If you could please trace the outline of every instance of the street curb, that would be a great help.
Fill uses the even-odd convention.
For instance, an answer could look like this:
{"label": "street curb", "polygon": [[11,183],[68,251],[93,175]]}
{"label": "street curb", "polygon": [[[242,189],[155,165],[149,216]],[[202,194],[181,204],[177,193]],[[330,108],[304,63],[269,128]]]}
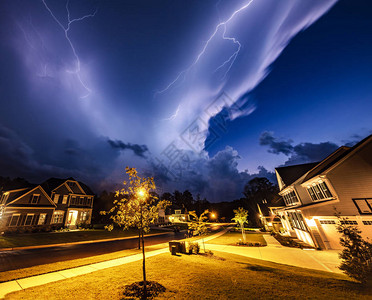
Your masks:
{"label": "street curb", "polygon": [[[138,238],[138,236],[131,236],[129,237],[115,238],[107,239],[93,240],[87,241],[83,241],[68,243],[51,244],[47,245],[27,246],[22,247],[4,248],[0,248],[0,252],[5,251],[22,250],[37,249],[44,248],[48,248],[62,246],[74,245],[83,244],[87,244],[103,242],[107,242],[121,240],[129,239]],[[167,231],[169,232],[157,233],[145,235],[145,237],[160,235],[164,235],[170,233],[171,233],[171,231]]]}

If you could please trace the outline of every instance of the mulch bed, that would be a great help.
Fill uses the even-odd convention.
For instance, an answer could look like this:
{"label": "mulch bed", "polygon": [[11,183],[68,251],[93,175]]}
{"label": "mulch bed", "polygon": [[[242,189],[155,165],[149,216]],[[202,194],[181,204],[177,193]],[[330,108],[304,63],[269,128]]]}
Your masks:
{"label": "mulch bed", "polygon": [[125,286],[125,289],[123,293],[124,297],[124,298],[121,299],[152,299],[161,293],[165,292],[167,290],[164,286],[157,282],[153,281],[146,281],[147,297],[145,297],[143,289],[143,281],[139,281],[141,282],[136,282],[132,284]]}

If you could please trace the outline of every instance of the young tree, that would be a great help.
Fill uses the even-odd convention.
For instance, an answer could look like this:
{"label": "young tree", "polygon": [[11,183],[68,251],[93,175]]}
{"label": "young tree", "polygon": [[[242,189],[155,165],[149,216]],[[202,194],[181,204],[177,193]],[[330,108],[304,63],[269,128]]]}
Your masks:
{"label": "young tree", "polygon": [[240,227],[242,232],[243,241],[244,243],[246,242],[246,238],[244,229],[244,225],[247,221],[248,213],[249,212],[241,207],[237,208],[239,209],[234,210],[235,216],[232,220],[236,222]]}
{"label": "young tree", "polygon": [[372,244],[362,238],[360,234],[361,232],[356,226],[348,225],[345,218],[340,218],[338,215],[340,223],[337,227],[338,232],[342,234],[340,240],[340,244],[344,247],[343,251],[338,255],[342,260],[341,264],[339,268],[344,271],[344,273],[360,282],[364,285],[372,285]]}
{"label": "young tree", "polygon": [[207,232],[207,226],[206,222],[208,219],[207,215],[210,211],[206,210],[198,217],[195,211],[190,211],[189,214],[190,218],[190,222],[188,224],[188,228],[193,231],[194,235],[201,235],[202,237],[204,251],[205,253],[205,247],[203,235]]}
{"label": "young tree", "polygon": [[[124,229],[134,227],[138,228],[140,239],[142,244],[143,266],[143,287],[145,298],[147,294],[146,279],[145,254],[144,243],[144,233],[149,231],[150,224],[154,223],[158,216],[159,209],[166,208],[170,203],[164,200],[159,201],[155,193],[152,192],[157,188],[152,177],[140,177],[136,169],[132,168],[126,167],[126,172],[129,177],[129,181],[123,181],[124,188],[116,192],[117,199],[113,202],[114,206],[109,212],[102,212],[102,214],[111,213],[110,217],[113,221],[115,223]],[[113,230],[113,224],[106,226],[108,230]],[[118,197],[122,195],[125,197]]]}

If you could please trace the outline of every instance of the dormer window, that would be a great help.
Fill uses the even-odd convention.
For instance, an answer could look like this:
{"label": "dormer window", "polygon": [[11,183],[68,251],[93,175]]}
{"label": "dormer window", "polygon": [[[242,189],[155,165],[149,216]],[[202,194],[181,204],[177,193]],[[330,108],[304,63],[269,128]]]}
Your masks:
{"label": "dormer window", "polygon": [[321,200],[328,199],[333,197],[327,185],[324,181],[320,181],[316,182],[311,185],[307,186],[307,190],[312,200],[315,201]]}
{"label": "dormer window", "polygon": [[33,194],[30,199],[30,203],[32,204],[36,204],[39,203],[40,198],[40,194]]}
{"label": "dormer window", "polygon": [[299,203],[299,201],[296,194],[294,190],[291,191],[283,195],[283,198],[286,205],[287,206],[295,205],[295,204]]}
{"label": "dormer window", "polygon": [[9,193],[7,192],[5,192],[2,196],[0,200],[0,204],[5,204],[9,196]]}

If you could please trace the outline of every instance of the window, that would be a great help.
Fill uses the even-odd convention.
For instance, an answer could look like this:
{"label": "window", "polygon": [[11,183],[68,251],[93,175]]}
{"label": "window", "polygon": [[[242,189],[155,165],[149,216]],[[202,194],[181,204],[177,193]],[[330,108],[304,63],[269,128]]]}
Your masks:
{"label": "window", "polygon": [[293,189],[292,191],[291,191],[283,196],[284,201],[286,205],[287,206],[294,205],[299,202],[299,201]]}
{"label": "window", "polygon": [[40,198],[40,194],[33,194],[30,199],[30,203],[32,204],[36,204],[39,203]]}
{"label": "window", "polygon": [[332,198],[332,195],[326,183],[322,181],[321,182],[315,183],[314,182],[312,186],[308,186],[307,189],[308,192],[312,200],[314,201]]}
{"label": "window", "polygon": [[79,205],[83,205],[84,197],[80,197],[79,200]]}
{"label": "window", "polygon": [[372,225],[372,221],[362,221],[364,225]]}
{"label": "window", "polygon": [[42,214],[40,214],[39,219],[37,225],[44,225],[46,220],[46,214],[44,213]]}
{"label": "window", "polygon": [[181,210],[175,210],[175,214],[181,214]]}
{"label": "window", "polygon": [[80,216],[80,220],[81,222],[85,222],[87,221],[89,217],[89,213],[87,212],[82,212]]}
{"label": "window", "polygon": [[363,199],[353,199],[354,202],[360,214],[372,214],[372,199],[370,198],[365,198]]}
{"label": "window", "polygon": [[357,221],[346,220],[342,220],[339,222],[343,225],[358,225]]}
{"label": "window", "polygon": [[320,224],[335,224],[337,223],[333,220],[320,220],[320,222],[319,220]]}
{"label": "window", "polygon": [[68,195],[64,195],[63,197],[62,204],[66,204],[68,199]]}
{"label": "window", "polygon": [[27,214],[26,218],[24,222],[24,225],[27,226],[28,226],[32,225],[33,217],[34,219],[34,214]]}
{"label": "window", "polygon": [[288,212],[289,221],[290,221],[292,227],[298,229],[305,231],[307,231],[306,227],[302,214],[297,212]]}
{"label": "window", "polygon": [[0,200],[0,204],[5,204],[9,196],[9,193],[7,192],[5,192],[2,196]]}
{"label": "window", "polygon": [[54,197],[54,201],[57,205],[60,195],[59,194],[55,194]]}
{"label": "window", "polygon": [[13,214],[11,218],[11,220],[9,226],[17,226],[20,216],[20,214]]}
{"label": "window", "polygon": [[55,211],[53,215],[52,223],[56,224],[57,223],[63,223],[64,211]]}
{"label": "window", "polygon": [[76,196],[72,196],[71,199],[71,205],[75,205],[76,203]]}

